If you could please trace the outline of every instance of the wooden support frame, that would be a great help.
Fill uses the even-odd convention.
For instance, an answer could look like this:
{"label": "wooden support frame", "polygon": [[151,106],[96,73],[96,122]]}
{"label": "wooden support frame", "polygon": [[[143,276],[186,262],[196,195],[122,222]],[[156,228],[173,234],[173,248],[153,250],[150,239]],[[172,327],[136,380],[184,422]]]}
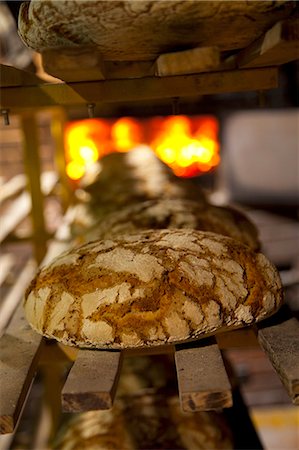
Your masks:
{"label": "wooden support frame", "polygon": [[21,123],[23,139],[24,159],[24,164],[27,177],[27,182],[31,198],[32,206],[31,210],[33,227],[33,239],[35,256],[38,263],[41,262],[46,253],[46,247],[47,235],[44,214],[44,201],[40,183],[41,168],[39,154],[39,142],[37,133],[36,118],[35,114],[27,112],[21,116]]}
{"label": "wooden support frame", "polygon": [[0,370],[0,377],[3,383],[5,379],[5,385],[2,384],[1,391],[0,414],[0,433],[3,434],[13,432],[18,420],[35,374],[42,342],[42,337],[33,331],[23,316],[22,306],[20,306],[15,314],[13,319],[0,341],[0,351],[1,355]]}
{"label": "wooden support frame", "polygon": [[101,81],[82,82],[63,84],[46,84],[39,86],[1,88],[1,108],[11,109],[32,108],[38,108],[58,105],[68,107],[90,103],[121,102],[169,98],[177,97],[178,93],[182,97],[206,95],[233,92],[256,91],[276,88],[278,84],[278,68],[261,68],[259,69],[249,69],[187,75],[164,77],[150,77],[139,79],[109,80]]}
{"label": "wooden support frame", "polygon": [[236,57],[236,63],[239,68],[246,68],[272,66],[281,65],[297,59],[299,59],[299,35],[298,20],[291,20],[281,21],[277,23],[271,28],[261,37],[239,53]]}

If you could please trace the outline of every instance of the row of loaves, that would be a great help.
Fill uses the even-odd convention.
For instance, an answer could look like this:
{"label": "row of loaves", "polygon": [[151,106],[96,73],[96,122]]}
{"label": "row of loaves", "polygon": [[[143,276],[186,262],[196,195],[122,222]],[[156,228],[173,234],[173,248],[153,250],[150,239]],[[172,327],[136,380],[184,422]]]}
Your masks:
{"label": "row of loaves", "polygon": [[277,270],[259,250],[257,230],[244,214],[231,208],[213,206],[208,201],[204,192],[190,181],[178,179],[147,149],[137,149],[129,153],[109,155],[101,160],[99,172],[96,179],[85,187],[90,199],[84,206],[84,222],[90,226],[77,237],[71,250],[61,255],[39,271],[27,290],[24,303],[27,320],[37,332],[66,344],[83,347],[120,349],[124,348],[156,346],[190,341],[230,329],[250,325],[275,313],[281,305],[283,297],[281,282]]}

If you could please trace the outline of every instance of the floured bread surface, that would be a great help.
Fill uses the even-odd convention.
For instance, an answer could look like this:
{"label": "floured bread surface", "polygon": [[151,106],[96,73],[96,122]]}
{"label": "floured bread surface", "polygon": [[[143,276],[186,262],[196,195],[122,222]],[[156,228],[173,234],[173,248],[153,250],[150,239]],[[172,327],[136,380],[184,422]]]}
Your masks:
{"label": "floured bread surface", "polygon": [[226,207],[219,207],[189,200],[183,199],[158,199],[129,206],[106,216],[99,222],[88,232],[82,237],[86,242],[98,239],[104,239],[131,233],[135,233],[140,230],[149,228],[158,229],[164,229],[185,228],[205,231],[209,231],[234,238],[248,245],[253,249],[258,250],[260,246],[256,227],[245,215],[234,209]]}
{"label": "floured bread surface", "polygon": [[282,289],[278,272],[263,255],[230,238],[208,232],[176,230],[150,230],[110,240],[95,241],[63,254],[39,272],[27,290],[24,303],[27,320],[37,332],[66,344],[86,347],[119,349],[129,347],[155,346],[167,343],[175,343],[199,338],[229,328],[244,326],[260,320],[274,313],[282,303]]}

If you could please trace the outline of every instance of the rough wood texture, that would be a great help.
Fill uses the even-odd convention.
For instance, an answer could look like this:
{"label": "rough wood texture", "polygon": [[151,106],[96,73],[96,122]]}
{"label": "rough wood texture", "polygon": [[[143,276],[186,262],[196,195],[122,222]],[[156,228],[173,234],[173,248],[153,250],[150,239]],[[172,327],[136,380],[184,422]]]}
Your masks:
{"label": "rough wood texture", "polygon": [[1,356],[0,367],[1,391],[0,414],[0,430],[1,434],[12,432],[18,420],[35,372],[42,338],[35,333],[27,323],[23,315],[22,307],[20,306],[6,332],[2,337],[0,341],[0,352]]}
{"label": "rough wood texture", "polygon": [[214,73],[205,73],[197,75],[185,75],[159,78],[153,77],[138,79],[111,80],[62,84],[46,84],[41,87],[14,87],[1,89],[1,108],[29,108],[59,105],[64,106],[80,105],[88,103],[118,102],[146,100],[177,97],[178,93],[182,97],[195,96],[221,93],[251,91],[270,89],[278,87],[278,72],[276,68],[261,68],[259,69],[250,69],[229,71]]}
{"label": "rough wood texture", "polygon": [[44,70],[49,74],[65,81],[74,81],[102,80],[105,78],[104,73],[104,67],[101,55],[95,48],[91,49],[87,47],[77,47],[75,48],[69,48],[47,49],[42,53],[42,58]]}
{"label": "rough wood texture", "polygon": [[177,347],[175,354],[175,360],[177,371],[180,400],[183,411],[198,411],[211,410],[221,408],[226,408],[232,406],[232,400],[231,387],[225,370],[220,351],[217,345],[211,339],[211,343],[197,347],[191,348],[183,348]]}
{"label": "rough wood texture", "polygon": [[298,320],[294,317],[292,318],[286,313],[267,321],[259,326],[258,337],[259,344],[266,353],[286,389],[294,404],[299,405],[299,327]]}
{"label": "rough wood texture", "polygon": [[158,57],[156,61],[156,69],[155,74],[158,76],[168,76],[206,72],[207,72],[217,68],[220,63],[220,54],[217,47],[205,47],[203,48],[199,48],[178,52],[163,54]]}
{"label": "rough wood texture", "polygon": [[278,22],[260,38],[237,55],[236,59],[238,67],[244,68],[280,65],[294,60],[299,59],[299,32],[298,21],[292,21]]}
{"label": "rough wood texture", "polygon": [[110,409],[112,406],[119,376],[121,361],[121,352],[98,351],[80,350],[78,354],[77,358],[69,374],[62,392],[62,407],[65,412],[79,412],[93,410]]}
{"label": "rough wood texture", "polygon": [[154,60],[159,54],[205,46],[218,46],[222,51],[244,48],[278,21],[288,17],[296,8],[295,2],[282,0],[274,2],[256,1],[182,1],[174,1],[128,0],[115,2],[82,0],[67,2],[33,0],[22,4],[19,20],[19,31],[26,44],[38,51],[61,46],[93,45],[98,47],[104,59],[112,61],[119,60]]}

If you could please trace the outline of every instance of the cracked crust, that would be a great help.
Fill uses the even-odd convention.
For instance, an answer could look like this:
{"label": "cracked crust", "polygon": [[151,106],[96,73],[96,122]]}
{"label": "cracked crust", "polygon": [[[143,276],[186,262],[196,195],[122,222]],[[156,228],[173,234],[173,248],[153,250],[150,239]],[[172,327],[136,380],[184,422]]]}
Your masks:
{"label": "cracked crust", "polygon": [[231,237],[247,245],[257,251],[260,247],[257,230],[254,224],[243,214],[235,209],[224,207],[219,207],[203,203],[185,199],[157,199],[129,206],[118,211],[109,214],[95,225],[89,232],[83,234],[82,238],[84,243],[98,239],[106,239],[115,236],[120,236],[133,233],[146,229],[192,229],[212,232]]}
{"label": "cracked crust", "polygon": [[86,347],[118,349],[132,347],[155,346],[186,341],[203,337],[227,329],[251,324],[273,314],[282,304],[282,288],[278,273],[265,256],[230,238],[207,232],[174,229],[176,230],[150,230],[110,240],[95,241],[65,253],[39,272],[27,290],[24,303],[26,318],[37,332],[66,344]]}
{"label": "cracked crust", "polygon": [[218,46],[221,51],[245,48],[254,39],[278,21],[289,16],[295,9],[295,2],[281,0],[273,2],[257,1],[226,1],[170,0],[166,1],[152,0],[101,1],[89,0],[31,0],[31,2],[22,2],[18,23],[19,33],[26,45],[39,52],[49,48],[88,46],[98,48],[105,61],[138,61],[155,60],[159,54],[190,48],[210,46]]}

